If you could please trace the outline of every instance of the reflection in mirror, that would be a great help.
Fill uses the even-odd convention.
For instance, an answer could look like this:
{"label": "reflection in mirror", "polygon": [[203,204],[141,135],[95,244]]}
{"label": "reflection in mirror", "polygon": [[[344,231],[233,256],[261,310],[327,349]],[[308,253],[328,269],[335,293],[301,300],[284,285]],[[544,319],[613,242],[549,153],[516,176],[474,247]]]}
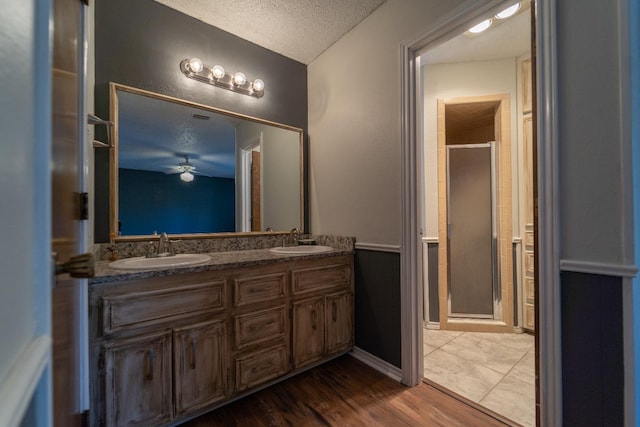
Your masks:
{"label": "reflection in mirror", "polygon": [[147,235],[164,232],[176,234],[282,231],[303,227],[302,133],[300,129],[248,117],[190,102],[112,83],[111,88],[111,116],[115,122],[114,143],[111,159],[111,233],[115,236]]}

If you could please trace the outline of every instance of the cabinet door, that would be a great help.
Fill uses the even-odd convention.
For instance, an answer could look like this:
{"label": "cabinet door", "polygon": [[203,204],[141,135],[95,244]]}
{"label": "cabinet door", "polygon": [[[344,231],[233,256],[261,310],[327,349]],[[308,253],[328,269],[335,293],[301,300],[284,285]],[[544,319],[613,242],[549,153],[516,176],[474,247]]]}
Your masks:
{"label": "cabinet door", "polygon": [[118,341],[104,346],[105,356],[105,396],[106,426],[120,426],[157,425],[170,421],[172,417],[171,372],[171,332],[167,331]]}
{"label": "cabinet door", "polygon": [[327,296],[326,301],[327,353],[331,354],[346,350],[352,345],[353,329],[353,309],[352,296],[351,292],[341,292],[333,294]]}
{"label": "cabinet door", "polygon": [[174,330],[174,373],[176,400],[176,414],[179,415],[208,405],[227,397],[227,363],[226,332],[225,321],[217,320]]}
{"label": "cabinet door", "polygon": [[320,359],[323,355],[324,351],[324,297],[319,297],[307,299],[294,303],[293,308],[293,349],[294,367],[299,367]]}

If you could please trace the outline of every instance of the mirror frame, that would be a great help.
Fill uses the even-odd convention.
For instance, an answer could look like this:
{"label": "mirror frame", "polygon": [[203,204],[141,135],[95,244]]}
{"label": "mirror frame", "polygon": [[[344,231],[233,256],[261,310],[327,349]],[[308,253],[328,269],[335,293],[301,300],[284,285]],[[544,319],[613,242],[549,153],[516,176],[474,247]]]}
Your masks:
{"label": "mirror frame", "polygon": [[[296,132],[299,134],[300,177],[300,217],[299,228],[302,233],[306,233],[304,214],[305,210],[304,163],[304,133],[303,129],[242,114],[149,91],[117,83],[109,82],[109,105],[110,117],[113,124],[110,143],[109,170],[109,219],[111,240],[120,242],[131,241],[149,240],[151,235],[118,236],[119,206],[119,174],[118,149],[119,127],[118,91],[122,91],[174,103],[188,107],[201,109],[209,112],[229,116]],[[206,233],[172,234],[172,236],[182,239],[212,238],[242,236],[255,236],[288,233],[290,230],[278,230],[274,231],[260,231],[238,232]]]}

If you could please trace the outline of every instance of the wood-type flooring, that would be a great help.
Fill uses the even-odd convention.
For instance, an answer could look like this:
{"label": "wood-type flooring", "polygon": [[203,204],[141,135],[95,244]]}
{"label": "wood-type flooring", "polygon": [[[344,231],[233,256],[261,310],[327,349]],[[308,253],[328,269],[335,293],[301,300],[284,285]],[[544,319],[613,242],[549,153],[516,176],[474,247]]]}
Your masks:
{"label": "wood-type flooring", "polygon": [[394,427],[398,426],[487,427],[508,425],[424,383],[414,387],[405,387],[350,356],[343,356],[334,360],[249,396],[187,422],[182,426],[191,427],[213,427],[217,426],[232,427],[269,427],[292,426],[296,427],[333,426],[339,427],[356,426],[375,426]]}

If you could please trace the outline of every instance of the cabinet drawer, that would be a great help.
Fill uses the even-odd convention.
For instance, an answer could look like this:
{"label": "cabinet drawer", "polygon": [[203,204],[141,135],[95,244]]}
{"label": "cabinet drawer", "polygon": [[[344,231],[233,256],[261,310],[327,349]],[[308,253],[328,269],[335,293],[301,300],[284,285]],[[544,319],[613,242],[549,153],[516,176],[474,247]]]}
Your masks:
{"label": "cabinet drawer", "polygon": [[234,289],[233,300],[236,307],[254,303],[263,302],[273,300],[280,298],[284,298],[285,294],[285,273],[278,273],[253,277],[239,278],[234,280]]}
{"label": "cabinet drawer", "polygon": [[276,308],[238,316],[235,319],[235,342],[236,348],[242,348],[252,344],[258,343],[277,338],[285,338],[287,313],[286,308],[283,306]]}
{"label": "cabinet drawer", "polygon": [[350,282],[351,268],[347,265],[339,264],[305,269],[292,270],[293,294],[299,294],[337,287],[347,286]]}
{"label": "cabinet drawer", "polygon": [[281,345],[258,353],[252,353],[246,356],[236,358],[236,379],[237,391],[241,391],[275,378],[286,373],[288,369],[287,349],[285,345]]}
{"label": "cabinet drawer", "polygon": [[146,291],[114,296],[103,297],[103,333],[109,333],[128,328],[134,325],[148,323],[156,323],[161,320],[179,315],[186,315],[202,310],[222,309],[224,305],[224,280],[210,282],[154,291]]}

